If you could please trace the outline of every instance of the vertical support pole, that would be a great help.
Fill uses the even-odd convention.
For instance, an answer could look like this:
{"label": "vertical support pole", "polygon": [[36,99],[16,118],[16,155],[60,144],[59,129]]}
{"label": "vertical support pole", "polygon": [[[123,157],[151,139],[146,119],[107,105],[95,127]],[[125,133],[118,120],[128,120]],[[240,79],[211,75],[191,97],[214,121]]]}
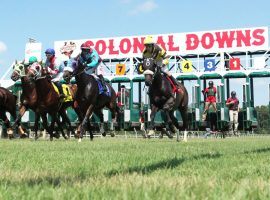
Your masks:
{"label": "vertical support pole", "polygon": [[250,107],[251,106],[250,101],[250,80],[247,76],[246,81],[246,93],[247,107]]}
{"label": "vertical support pole", "polygon": [[139,103],[141,106],[142,98],[142,92],[141,85],[141,81],[138,82],[139,98]]}
{"label": "vertical support pole", "polygon": [[244,83],[243,88],[243,109],[247,108],[246,107],[246,86]]}
{"label": "vertical support pole", "polygon": [[251,99],[250,106],[253,107],[254,107],[254,90],[253,77],[250,77],[250,93]]}
{"label": "vertical support pole", "polygon": [[229,78],[226,78],[226,84],[227,88],[226,86],[226,90],[227,100],[230,96],[230,82]]}

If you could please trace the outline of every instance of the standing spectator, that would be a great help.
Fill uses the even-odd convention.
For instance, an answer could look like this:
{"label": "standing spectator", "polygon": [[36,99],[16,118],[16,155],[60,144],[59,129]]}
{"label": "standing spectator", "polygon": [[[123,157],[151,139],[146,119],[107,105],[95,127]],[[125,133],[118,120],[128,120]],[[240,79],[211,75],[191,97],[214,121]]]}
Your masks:
{"label": "standing spectator", "polygon": [[[229,130],[230,134],[238,135],[238,119],[239,105],[239,101],[237,97],[236,96],[236,92],[234,91],[231,92],[231,97],[227,99],[226,104],[226,105],[229,109],[229,115],[230,119]],[[234,124],[234,128],[233,130],[233,126]]]}
{"label": "standing spectator", "polygon": [[215,86],[214,85],[213,81],[209,81],[209,87],[208,87],[204,90],[202,91],[205,96],[206,94],[205,106],[202,119],[205,120],[206,120],[207,111],[209,110],[210,105],[212,105],[216,113],[217,110],[216,105],[216,94],[217,90]]}

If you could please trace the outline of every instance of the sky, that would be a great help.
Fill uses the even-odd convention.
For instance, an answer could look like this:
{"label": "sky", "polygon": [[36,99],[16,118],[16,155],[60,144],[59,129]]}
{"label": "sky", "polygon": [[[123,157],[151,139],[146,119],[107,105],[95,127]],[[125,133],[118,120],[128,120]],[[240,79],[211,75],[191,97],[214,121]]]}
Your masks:
{"label": "sky", "polygon": [[[125,36],[189,32],[225,29],[238,28],[244,28],[264,26],[270,27],[270,17],[269,13],[270,1],[266,0],[249,1],[243,0],[231,0],[221,1],[207,0],[201,1],[189,0],[185,1],[177,0],[166,1],[156,0],[100,0],[96,1],[82,0],[71,1],[63,0],[48,0],[44,1],[30,0],[1,0],[0,10],[0,78],[5,73],[15,59],[22,60],[24,56],[25,45],[29,38],[33,38],[42,44],[43,49],[54,46],[54,41],[63,40]],[[255,81],[255,100],[257,105],[268,104],[269,99],[265,92],[270,82],[270,78],[260,79]],[[235,80],[236,84],[240,81]]]}

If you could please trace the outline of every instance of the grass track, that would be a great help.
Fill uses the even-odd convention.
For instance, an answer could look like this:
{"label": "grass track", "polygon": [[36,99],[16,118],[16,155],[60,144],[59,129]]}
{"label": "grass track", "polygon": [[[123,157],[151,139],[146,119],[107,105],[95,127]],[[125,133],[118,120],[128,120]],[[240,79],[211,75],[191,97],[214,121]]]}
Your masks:
{"label": "grass track", "polygon": [[18,140],[0,140],[0,199],[135,199],[270,199],[270,137],[252,137],[248,138],[205,139],[193,139],[185,143],[178,143],[173,140],[165,139],[161,140],[155,139],[149,140],[143,139],[95,138],[93,143],[86,139],[80,145],[74,140],[66,141],[60,140],[51,142],[47,141]]}

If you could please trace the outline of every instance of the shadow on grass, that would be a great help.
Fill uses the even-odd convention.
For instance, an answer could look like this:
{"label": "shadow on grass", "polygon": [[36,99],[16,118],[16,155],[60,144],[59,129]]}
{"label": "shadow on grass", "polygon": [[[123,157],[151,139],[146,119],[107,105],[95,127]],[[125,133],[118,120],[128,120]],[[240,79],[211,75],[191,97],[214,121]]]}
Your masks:
{"label": "shadow on grass", "polygon": [[244,151],[244,154],[257,153],[263,153],[270,152],[270,147],[266,147],[268,148],[264,148],[256,149],[248,151]]}
{"label": "shadow on grass", "polygon": [[53,187],[58,187],[62,185],[63,184],[73,185],[75,181],[76,182],[82,182],[85,180],[89,179],[89,175],[86,173],[79,173],[76,177],[58,176],[48,175],[41,177],[32,178],[23,180],[16,181],[7,179],[0,180],[0,185],[15,186],[22,185],[26,185],[29,187],[33,187],[37,185],[49,185]]}
{"label": "shadow on grass", "polygon": [[184,162],[193,160],[208,159],[214,159],[219,158],[223,155],[219,153],[216,153],[212,154],[208,153],[206,154],[196,155],[189,158],[175,158],[167,160],[165,160],[155,163],[151,164],[147,166],[139,166],[131,167],[126,169],[120,170],[112,170],[105,174],[105,176],[110,177],[121,174],[126,174],[139,173],[143,175],[149,174],[157,170],[168,169],[172,169],[177,167],[183,164]]}

